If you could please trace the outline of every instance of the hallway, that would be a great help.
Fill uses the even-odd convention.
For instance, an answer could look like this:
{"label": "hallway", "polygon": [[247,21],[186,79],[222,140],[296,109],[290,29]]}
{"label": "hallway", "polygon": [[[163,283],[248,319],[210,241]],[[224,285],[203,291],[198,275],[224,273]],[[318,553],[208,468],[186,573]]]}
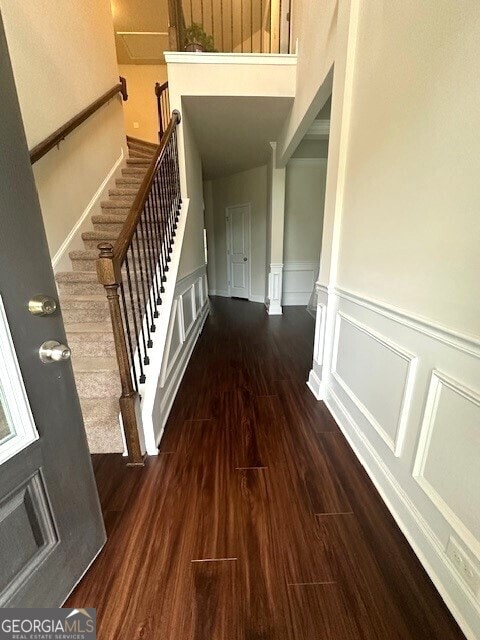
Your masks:
{"label": "hallway", "polygon": [[97,607],[98,640],[350,640],[459,639],[463,636],[324,405],[315,400],[305,384],[311,364],[314,322],[303,307],[286,307],[282,317],[268,317],[262,304],[212,297],[211,312],[193,354],[168,421],[158,457],[149,459],[145,469],[126,468],[121,455],[94,456],[94,467],[109,539],[105,548],[65,605],[69,607]]}

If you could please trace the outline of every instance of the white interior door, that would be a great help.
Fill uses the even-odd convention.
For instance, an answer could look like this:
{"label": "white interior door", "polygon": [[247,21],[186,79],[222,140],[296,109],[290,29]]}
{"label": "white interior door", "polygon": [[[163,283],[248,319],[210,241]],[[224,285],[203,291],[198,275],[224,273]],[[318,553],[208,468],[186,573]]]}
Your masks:
{"label": "white interior door", "polygon": [[248,299],[250,286],[250,204],[228,206],[226,210],[227,234],[227,260],[228,270],[229,292],[230,296]]}

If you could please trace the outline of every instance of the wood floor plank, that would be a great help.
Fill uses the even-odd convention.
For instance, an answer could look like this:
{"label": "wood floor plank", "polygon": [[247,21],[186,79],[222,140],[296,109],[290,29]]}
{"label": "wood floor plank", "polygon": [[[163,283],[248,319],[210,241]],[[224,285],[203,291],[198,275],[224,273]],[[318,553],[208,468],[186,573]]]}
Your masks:
{"label": "wood floor plank", "polygon": [[288,627],[291,638],[315,640],[361,640],[374,639],[375,635],[365,635],[359,623],[350,609],[349,602],[340,584],[336,583],[323,584],[297,585],[288,587],[289,607]]}
{"label": "wood floor plank", "polygon": [[444,640],[462,637],[457,624],[442,602],[430,580],[371,482],[362,466],[341,434],[321,434],[319,437],[322,447],[331,460],[349,497],[359,528],[358,540],[362,540],[376,559],[379,570],[383,578],[385,592],[393,594],[399,609],[405,613],[405,622],[410,634],[405,637],[417,637],[421,629],[430,629],[431,637],[440,637]]}
{"label": "wood floor plank", "polygon": [[213,298],[211,314],[196,345],[170,415],[158,457],[149,458],[144,469],[127,468],[120,455],[94,457],[94,467],[109,538],[106,546],[65,605],[71,607],[97,607],[98,640],[460,640],[463,636],[323,404],[315,401],[304,385],[311,364],[314,322],[303,308],[286,307],[282,317],[270,318],[259,304]]}

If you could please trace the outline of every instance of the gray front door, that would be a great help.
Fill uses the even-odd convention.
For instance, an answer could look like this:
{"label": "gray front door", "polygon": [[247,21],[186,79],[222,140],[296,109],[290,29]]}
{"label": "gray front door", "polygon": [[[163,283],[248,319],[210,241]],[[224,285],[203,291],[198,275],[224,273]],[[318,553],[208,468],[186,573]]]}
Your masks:
{"label": "gray front door", "polygon": [[70,361],[43,364],[39,357],[39,348],[47,339],[66,343],[61,311],[45,316],[32,315],[29,311],[29,300],[40,293],[57,300],[57,294],[37,195],[2,24],[0,18],[0,607],[19,606],[60,606],[93,560],[105,541],[105,534]]}

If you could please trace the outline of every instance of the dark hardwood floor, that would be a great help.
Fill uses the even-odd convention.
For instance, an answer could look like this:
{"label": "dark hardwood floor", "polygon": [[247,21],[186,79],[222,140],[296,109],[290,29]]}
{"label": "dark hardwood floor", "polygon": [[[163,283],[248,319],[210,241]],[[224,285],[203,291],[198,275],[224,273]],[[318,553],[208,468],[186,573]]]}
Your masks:
{"label": "dark hardwood floor", "polygon": [[153,640],[449,640],[463,638],[462,634],[325,407],[315,400],[305,385],[312,358],[314,322],[303,308],[286,307],[284,317],[268,317],[260,304],[212,298],[212,310],[191,359],[169,419],[158,457],[150,458],[145,469],[126,468],[120,455],[94,456],[94,466],[109,539],[101,554],[65,605],[71,607],[97,607],[98,639]]}

